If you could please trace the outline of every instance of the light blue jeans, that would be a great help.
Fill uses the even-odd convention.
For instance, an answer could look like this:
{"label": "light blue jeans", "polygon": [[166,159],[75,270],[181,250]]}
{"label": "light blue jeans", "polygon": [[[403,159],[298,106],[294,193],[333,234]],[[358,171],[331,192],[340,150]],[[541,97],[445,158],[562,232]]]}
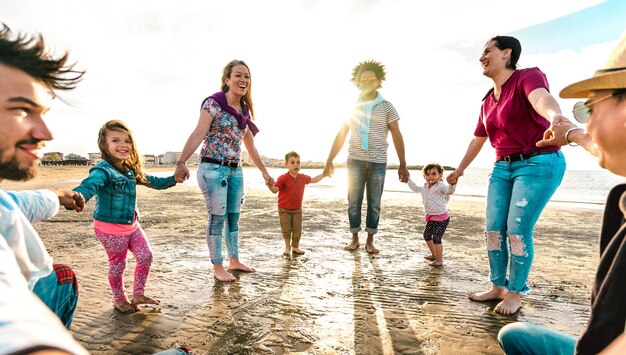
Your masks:
{"label": "light blue jeans", "polygon": [[365,189],[367,192],[367,210],[365,227],[365,231],[370,234],[377,234],[381,208],[381,203],[386,171],[386,163],[375,163],[352,159],[348,159],[347,163],[348,181],[348,214],[351,233],[358,233],[361,229],[361,213],[364,194]]}
{"label": "light blue jeans", "polygon": [[570,355],[574,354],[577,339],[559,332],[535,324],[524,322],[515,322],[507,325],[501,329],[498,335],[498,340],[506,355],[544,355]]}
{"label": "light blue jeans", "polygon": [[203,193],[208,214],[208,220],[206,232],[211,261],[214,265],[223,263],[222,248],[222,234],[223,230],[227,249],[228,257],[232,259],[238,259],[238,226],[241,207],[243,200],[244,185],[243,180],[243,171],[241,167],[233,168],[211,163],[201,163],[198,168],[197,176],[198,184]]}
{"label": "light blue jeans", "polygon": [[75,285],[75,276],[73,272],[70,272],[66,279],[60,282],[57,276],[56,269],[59,265],[55,265],[55,269],[47,276],[38,280],[34,286],[33,293],[42,300],[51,311],[56,314],[68,330],[73,320],[73,316],[78,302],[78,291]]}
{"label": "light blue jeans", "polygon": [[[566,164],[562,153],[558,151],[553,153],[534,156],[528,159],[510,163],[499,161],[495,163],[489,182],[486,209],[486,222],[485,241],[489,259],[490,269],[490,281],[496,286],[504,288],[511,292],[526,293],[531,290],[526,283],[534,257],[533,234],[534,227],[544,208],[560,184],[564,175]],[[507,267],[511,268],[507,279]]]}

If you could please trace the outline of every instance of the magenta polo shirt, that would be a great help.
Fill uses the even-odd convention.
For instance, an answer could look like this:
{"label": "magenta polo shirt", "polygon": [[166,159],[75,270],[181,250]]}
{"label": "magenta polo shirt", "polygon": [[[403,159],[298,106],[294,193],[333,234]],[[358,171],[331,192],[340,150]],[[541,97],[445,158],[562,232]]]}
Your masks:
{"label": "magenta polo shirt", "polygon": [[550,126],[550,122],[535,111],[528,99],[528,95],[537,88],[549,89],[545,74],[537,68],[515,70],[502,87],[502,91],[499,100],[495,100],[492,88],[484,98],[474,136],[489,137],[490,143],[495,149],[498,157],[521,153],[527,154],[534,150],[541,151],[557,151],[561,147],[553,146],[539,148],[535,145],[537,141],[541,140],[546,129]]}

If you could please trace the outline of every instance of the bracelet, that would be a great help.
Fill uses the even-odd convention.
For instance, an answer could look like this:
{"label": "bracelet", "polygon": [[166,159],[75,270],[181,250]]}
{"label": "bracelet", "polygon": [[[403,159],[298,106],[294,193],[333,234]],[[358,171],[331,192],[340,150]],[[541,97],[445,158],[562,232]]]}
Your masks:
{"label": "bracelet", "polygon": [[579,127],[574,127],[567,130],[564,136],[566,143],[570,146],[578,146],[578,144],[569,140],[569,134],[574,131],[581,130],[583,130],[583,128]]}
{"label": "bracelet", "polygon": [[458,170],[455,170],[459,176],[463,176],[464,175],[463,171],[461,171],[457,169]]}
{"label": "bracelet", "polygon": [[181,165],[179,164],[185,165],[185,162],[183,161],[178,161],[177,160],[176,165]]}

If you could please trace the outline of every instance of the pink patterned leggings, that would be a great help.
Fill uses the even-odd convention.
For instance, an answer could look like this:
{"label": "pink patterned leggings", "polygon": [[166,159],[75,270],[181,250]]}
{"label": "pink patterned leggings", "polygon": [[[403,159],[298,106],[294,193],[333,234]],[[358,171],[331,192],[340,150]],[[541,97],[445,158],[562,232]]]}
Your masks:
{"label": "pink patterned leggings", "polygon": [[128,302],[124,288],[123,278],[126,265],[127,250],[130,250],[135,258],[136,264],[134,275],[133,295],[144,295],[144,290],[149,275],[151,263],[153,259],[153,255],[143,229],[140,227],[132,233],[124,236],[107,234],[95,229],[96,236],[103,246],[108,256],[109,262],[109,267],[108,278],[112,290],[115,303]]}

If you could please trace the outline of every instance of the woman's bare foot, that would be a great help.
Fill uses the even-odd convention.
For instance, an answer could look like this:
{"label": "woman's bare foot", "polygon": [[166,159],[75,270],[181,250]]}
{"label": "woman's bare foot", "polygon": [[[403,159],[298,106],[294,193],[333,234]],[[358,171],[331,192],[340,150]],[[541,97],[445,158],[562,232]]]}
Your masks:
{"label": "woman's bare foot", "polygon": [[127,301],[123,301],[125,302],[116,303],[114,304],[114,308],[118,311],[125,314],[131,314],[136,312],[140,309],[135,305],[132,304]]}
{"label": "woman's bare foot", "polygon": [[428,255],[424,256],[424,259],[428,260],[433,261],[435,260],[435,256],[433,255]]}
{"label": "woman's bare foot", "polygon": [[443,261],[437,261],[435,260],[428,264],[431,266],[438,267],[443,266]]}
{"label": "woman's bare foot", "polygon": [[373,241],[372,243],[366,243],[365,248],[366,251],[371,254],[375,254],[379,253],[379,250],[373,245]]}
{"label": "woman's bare foot", "polygon": [[292,250],[293,254],[300,255],[304,255],[305,253],[306,252],[298,248],[292,248]]}
{"label": "woman's bare foot", "polygon": [[507,292],[504,298],[501,302],[496,305],[495,310],[498,313],[504,315],[511,315],[517,313],[522,306],[520,293],[514,292]]}
{"label": "woman's bare foot", "polygon": [[232,282],[236,280],[234,276],[225,270],[223,266],[221,265],[216,265],[218,264],[214,265],[214,276],[218,281],[227,282]]}
{"label": "woman's bare foot", "polygon": [[504,289],[496,286],[492,284],[492,288],[488,291],[478,293],[474,293],[469,295],[469,299],[473,301],[482,302],[494,300],[500,300],[504,299],[506,293]]}
{"label": "woman's bare foot", "polygon": [[133,295],[133,297],[131,303],[132,305],[147,304],[151,304],[156,305],[160,304],[160,301],[156,299],[142,295]]}
{"label": "woman's bare foot", "polygon": [[236,270],[246,272],[255,272],[257,271],[253,268],[247,266],[238,261],[238,259],[230,259],[229,270]]}

